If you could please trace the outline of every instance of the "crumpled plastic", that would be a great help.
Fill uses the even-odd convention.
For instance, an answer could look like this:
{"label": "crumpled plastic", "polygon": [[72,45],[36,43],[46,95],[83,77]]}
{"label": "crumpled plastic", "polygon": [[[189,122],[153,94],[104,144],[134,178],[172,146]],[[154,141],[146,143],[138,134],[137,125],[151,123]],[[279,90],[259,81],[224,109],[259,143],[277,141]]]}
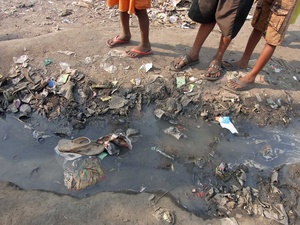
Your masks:
{"label": "crumpled plastic", "polygon": [[72,161],[67,161],[64,165],[65,169],[64,174],[64,184],[68,189],[77,191],[93,185],[97,183],[99,181],[105,179],[105,175],[100,165],[100,163],[97,157],[81,157]]}

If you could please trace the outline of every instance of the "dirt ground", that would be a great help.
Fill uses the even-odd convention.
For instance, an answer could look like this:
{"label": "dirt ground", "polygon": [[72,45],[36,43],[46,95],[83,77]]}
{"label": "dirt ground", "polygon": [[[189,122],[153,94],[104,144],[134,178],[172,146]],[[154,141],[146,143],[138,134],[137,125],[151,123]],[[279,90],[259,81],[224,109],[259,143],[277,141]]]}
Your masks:
{"label": "dirt ground", "polygon": [[[176,11],[154,8],[150,11],[151,19],[150,38],[154,54],[140,59],[133,59],[126,57],[115,58],[110,56],[112,50],[117,50],[118,54],[138,44],[139,40],[138,21],[134,15],[131,20],[132,40],[129,44],[112,49],[106,47],[106,40],[120,33],[121,28],[119,23],[117,10],[107,10],[104,1],[98,1],[90,8],[86,1],[56,0],[51,1],[33,0],[10,0],[1,2],[0,11],[1,22],[0,27],[0,75],[9,76],[15,65],[13,59],[26,54],[29,58],[29,64],[38,76],[42,76],[46,78],[57,77],[60,73],[60,63],[65,62],[84,74],[87,79],[99,83],[106,80],[117,81],[125,86],[130,85],[132,79],[145,78],[150,75],[161,75],[171,80],[176,76],[184,75],[200,79],[211,59],[218,45],[220,34],[218,27],[213,31],[205,43],[200,53],[200,63],[183,73],[178,74],[169,70],[169,65],[173,58],[188,51],[196,35],[197,29],[183,29],[179,26],[184,22],[191,22],[187,19],[185,7],[181,7],[176,13],[182,14],[176,23],[170,23],[168,17]],[[150,194],[145,193],[134,195],[115,193],[102,193],[80,200],[65,196],[61,196],[41,191],[28,191],[22,190],[11,184],[1,182],[0,193],[0,224],[139,224],[159,224],[158,220],[152,215],[156,208],[161,207],[173,211],[176,218],[176,224],[235,224],[234,220],[240,224],[277,224],[261,218],[253,218],[239,217],[229,221],[217,219],[206,221],[178,207],[176,203],[165,195],[154,206],[149,203]],[[291,25],[284,42],[276,51],[267,68],[258,75],[255,88],[235,96],[221,88],[227,78],[237,74],[223,71],[224,76],[218,82],[202,81],[199,87],[201,94],[201,112],[206,112],[206,119],[211,120],[218,115],[230,115],[233,120],[240,121],[246,119],[260,126],[288,126],[289,122],[299,122],[300,104],[299,86],[300,76],[299,56],[300,52],[300,24],[299,18],[295,25]],[[241,55],[251,30],[250,20],[247,20],[239,35],[232,42],[224,58],[228,60],[236,59]],[[153,67],[147,74],[138,70],[142,65],[152,62]],[[118,69],[111,74],[105,70],[105,62],[115,65]],[[254,62],[264,44],[263,39],[257,47],[253,55]],[[46,66],[43,61],[48,57],[54,62]],[[157,13],[155,17],[154,12],[164,12],[161,16]],[[73,52],[69,56],[65,51]],[[165,20],[162,15],[167,15]]]}

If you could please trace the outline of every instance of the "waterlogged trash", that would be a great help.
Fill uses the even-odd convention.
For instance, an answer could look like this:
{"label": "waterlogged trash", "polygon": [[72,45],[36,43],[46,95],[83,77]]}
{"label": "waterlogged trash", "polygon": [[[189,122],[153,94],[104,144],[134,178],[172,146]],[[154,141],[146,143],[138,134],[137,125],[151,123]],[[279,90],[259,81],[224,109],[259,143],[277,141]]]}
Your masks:
{"label": "waterlogged trash", "polygon": [[113,155],[117,154],[118,155],[120,151],[120,148],[124,149],[128,149],[131,150],[132,148],[131,140],[128,137],[121,133],[112,133],[114,134],[109,134],[105,136],[99,138],[96,142],[99,144],[103,145],[109,155]]}
{"label": "waterlogged trash", "polygon": [[43,142],[45,138],[52,137],[49,135],[45,135],[45,132],[44,131],[40,131],[34,130],[33,133],[33,138],[37,140],[39,143]]}
{"label": "waterlogged trash", "polygon": [[174,160],[174,156],[171,156],[167,154],[159,148],[155,146],[151,147],[151,150],[155,151],[168,158],[172,160]]}
{"label": "waterlogged trash", "polygon": [[266,161],[271,161],[276,158],[278,157],[278,151],[279,153],[278,149],[273,149],[271,145],[269,144],[268,144],[264,146],[261,151],[260,151],[263,157]]}
{"label": "waterlogged trash", "polygon": [[153,64],[151,63],[145,63],[147,64],[143,64],[139,69],[139,71],[146,72],[148,72],[153,66]]}
{"label": "waterlogged trash", "polygon": [[161,118],[165,113],[166,112],[161,109],[155,109],[154,114],[155,112],[156,117]]}
{"label": "waterlogged trash", "polygon": [[215,117],[215,118],[220,124],[222,128],[225,128],[231,131],[231,133],[238,133],[238,132],[234,126],[231,122],[229,117],[227,116],[223,116],[225,117]]}
{"label": "waterlogged trash", "polygon": [[174,137],[179,140],[183,135],[184,137],[184,134],[180,132],[178,128],[173,126],[170,127],[164,130],[164,133],[172,135]]}
{"label": "waterlogged trash", "polygon": [[227,177],[229,177],[230,171],[228,166],[227,163],[222,162],[221,164],[220,162],[220,165],[216,167],[215,172],[216,176],[217,176],[223,179]]}
{"label": "waterlogged trash", "polygon": [[72,161],[67,161],[64,165],[65,168],[64,173],[64,184],[68,189],[78,191],[95,184],[99,181],[105,179],[105,174],[103,170],[100,165],[100,163],[97,157],[85,157],[83,158],[79,158]]}
{"label": "waterlogged trash", "polygon": [[28,104],[22,104],[19,109],[20,114],[19,118],[25,118],[23,117],[28,118],[29,118],[32,110],[31,111],[31,106]]}

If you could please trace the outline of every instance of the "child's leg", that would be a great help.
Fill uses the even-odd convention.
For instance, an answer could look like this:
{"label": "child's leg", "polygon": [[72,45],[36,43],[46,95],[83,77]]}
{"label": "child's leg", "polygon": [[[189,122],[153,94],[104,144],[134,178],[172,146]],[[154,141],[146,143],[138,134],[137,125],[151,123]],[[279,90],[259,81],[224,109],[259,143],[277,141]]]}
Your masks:
{"label": "child's leg", "polygon": [[260,40],[262,36],[262,32],[256,29],[253,29],[251,34],[249,38],[244,52],[240,60],[238,61],[237,62],[237,66],[240,68],[244,68],[245,70],[248,66],[248,63],[254,50],[256,46]]}
{"label": "child's leg", "polygon": [[120,19],[122,27],[122,32],[123,32],[121,36],[120,35],[118,39],[123,40],[130,40],[131,36],[129,24],[130,16],[127,12],[120,12]]}
{"label": "child's leg", "polygon": [[249,84],[254,83],[255,79],[258,74],[263,68],[271,58],[276,48],[277,47],[266,43],[263,49],[252,70],[243,77],[241,77],[237,80],[239,81],[233,80],[228,80],[227,82],[227,86],[231,88],[231,89],[238,90],[243,88]]}
{"label": "child's leg", "polygon": [[135,13],[138,18],[140,31],[141,33],[141,39],[140,44],[136,47],[134,48],[136,49],[143,52],[147,52],[147,51],[151,50],[151,45],[149,39],[149,19],[148,14],[146,9],[141,10],[135,9]]}
{"label": "child's leg", "polygon": [[253,83],[255,79],[258,74],[264,67],[271,58],[276,48],[277,47],[266,43],[263,49],[254,66],[250,72],[245,76],[239,79],[241,82],[246,83]]}
{"label": "child's leg", "polygon": [[190,50],[185,57],[178,57],[174,59],[174,67],[179,70],[187,66],[191,63],[194,64],[194,62],[199,61],[199,54],[202,47],[205,41],[213,29],[216,23],[214,22],[211,23],[201,24],[198,30],[196,37]]}
{"label": "child's leg", "polygon": [[120,21],[122,26],[122,34],[109,39],[107,42],[108,47],[115,47],[125,43],[127,43],[130,41],[131,37],[130,29],[129,24],[130,15],[126,12],[121,12],[119,13],[120,17]]}

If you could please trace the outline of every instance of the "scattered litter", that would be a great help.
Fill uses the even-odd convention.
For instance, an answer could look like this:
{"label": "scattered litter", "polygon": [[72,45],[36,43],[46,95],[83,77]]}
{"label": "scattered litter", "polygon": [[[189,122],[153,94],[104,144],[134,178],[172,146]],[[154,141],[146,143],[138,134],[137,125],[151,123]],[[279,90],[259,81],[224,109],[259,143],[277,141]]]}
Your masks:
{"label": "scattered litter", "polygon": [[193,90],[195,86],[194,84],[189,84],[188,89],[189,90],[184,91],[184,95],[185,94],[193,92]]}
{"label": "scattered litter", "polygon": [[68,81],[69,75],[70,74],[61,74],[57,79],[57,83],[60,84],[64,84]]}
{"label": "scattered litter", "polygon": [[51,58],[45,58],[44,61],[44,65],[46,66],[50,65],[53,61]]}
{"label": "scattered litter", "polygon": [[152,215],[159,221],[166,222],[170,224],[174,224],[175,222],[175,218],[173,213],[165,208],[159,207],[158,208],[157,207]]}
{"label": "scattered litter", "polygon": [[177,21],[177,17],[175,16],[171,16],[170,15],[169,20],[171,23],[176,23]]}
{"label": "scattered litter", "polygon": [[221,164],[220,162],[220,165],[216,167],[215,172],[216,176],[223,179],[226,178],[228,178],[230,174],[229,172],[230,172],[229,168],[227,164],[227,163],[222,162]]}
{"label": "scattered litter", "polygon": [[227,116],[223,116],[225,117],[217,117],[215,118],[220,124],[222,128],[225,128],[231,131],[231,133],[238,133],[238,132],[234,126],[231,122],[229,117]]}
{"label": "scattered litter", "polygon": [[71,65],[65,62],[60,62],[59,64],[62,70],[66,70],[70,69],[71,66],[69,66]]}
{"label": "scattered litter", "polygon": [[18,58],[14,57],[13,56],[14,63],[17,64],[23,64],[23,65],[28,62],[29,57],[27,55],[23,55]]}
{"label": "scattered litter", "polygon": [[273,147],[269,144],[265,145],[261,150],[262,151],[260,151],[263,157],[266,161],[271,161],[278,157],[279,152],[280,153],[279,149],[275,148],[271,148]]}
{"label": "scattered litter", "polygon": [[140,71],[145,72],[147,73],[151,68],[152,70],[153,64],[151,63],[145,63],[147,64],[143,64],[139,69],[139,73]]}
{"label": "scattered litter", "polygon": [[69,56],[74,55],[75,55],[75,52],[69,51],[63,51],[59,50],[58,53],[64,54]]}
{"label": "scattered litter", "polygon": [[44,131],[40,131],[34,130],[33,133],[33,138],[37,140],[39,143],[43,142],[45,138],[48,138],[52,136],[48,135],[45,135],[45,132]]}
{"label": "scattered litter", "polygon": [[108,156],[108,153],[104,152],[103,152],[99,154],[98,157],[98,158],[102,160],[107,156]]}
{"label": "scattered litter", "polygon": [[173,126],[170,127],[164,130],[164,133],[172,135],[174,137],[179,140],[183,135],[184,137],[184,134],[180,132],[178,128]]}
{"label": "scattered litter", "polygon": [[140,188],[140,193],[142,193],[146,188],[147,187],[143,186]]}
{"label": "scattered litter", "polygon": [[171,156],[167,154],[163,151],[157,147],[156,146],[152,146],[154,147],[151,147],[151,150],[157,151],[157,152],[166,157],[172,160],[174,160],[175,157],[173,156]]}
{"label": "scattered litter", "polygon": [[180,76],[182,77],[176,77],[176,87],[179,88],[184,85],[186,84],[185,76]]}
{"label": "scattered litter", "polygon": [[112,65],[108,63],[101,63],[100,66],[102,68],[109,73],[115,73],[117,71],[117,67],[114,65]]}
{"label": "scattered litter", "polygon": [[119,154],[120,148],[125,149],[127,149],[131,150],[132,148],[131,140],[126,136],[121,133],[117,132],[115,133],[109,134],[105,136],[99,138],[96,142],[99,144],[103,145],[109,154],[112,155]]}
{"label": "scattered litter", "polygon": [[162,118],[162,117],[165,113],[163,110],[159,109],[155,109],[154,113],[156,117],[161,118]]}
{"label": "scattered litter", "polygon": [[118,95],[113,95],[109,101],[109,108],[112,109],[116,109],[121,108],[127,104],[128,102],[128,100],[123,97],[117,96]]}

